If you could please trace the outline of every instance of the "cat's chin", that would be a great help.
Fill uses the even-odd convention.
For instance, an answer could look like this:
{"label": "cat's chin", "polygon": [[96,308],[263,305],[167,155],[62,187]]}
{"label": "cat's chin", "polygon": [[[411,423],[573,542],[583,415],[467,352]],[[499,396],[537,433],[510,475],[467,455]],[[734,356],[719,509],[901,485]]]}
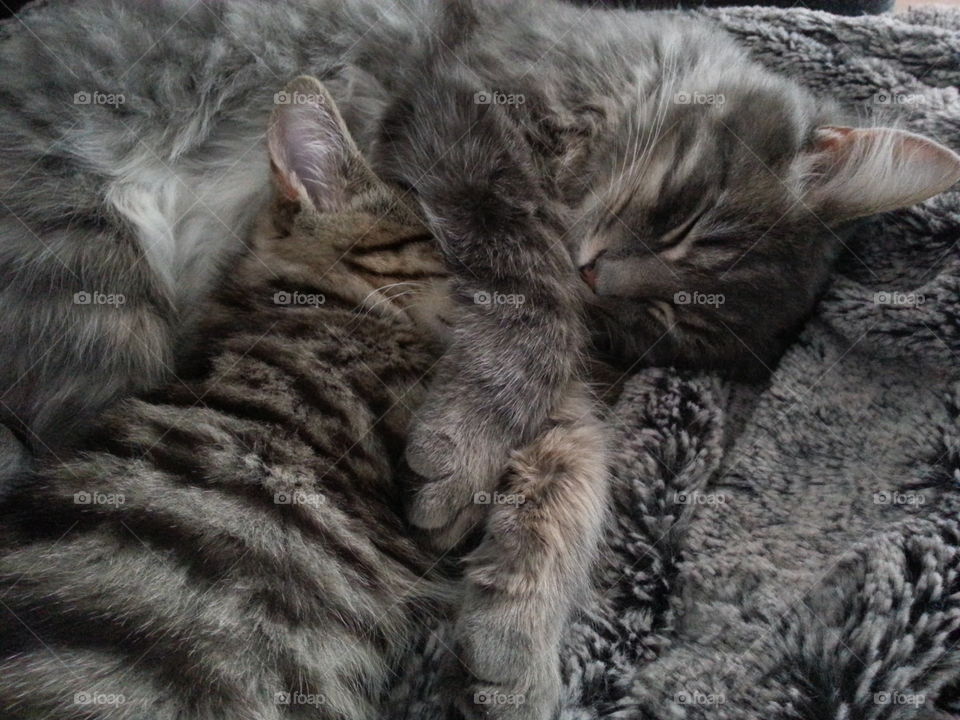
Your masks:
{"label": "cat's chin", "polygon": [[650,297],[633,297],[606,292],[602,288],[599,292],[592,290],[588,287],[584,286],[581,295],[584,303],[590,306],[596,307],[613,313],[620,312],[630,307],[646,301],[651,301],[656,298]]}
{"label": "cat's chin", "polygon": [[590,308],[596,308],[602,311],[613,311],[617,308],[622,306],[624,302],[623,299],[610,296],[605,296],[599,295],[588,287],[584,286],[580,294],[583,303]]}
{"label": "cat's chin", "polygon": [[631,326],[631,319],[637,315],[638,302],[626,299],[608,296],[599,296],[589,291],[584,297],[584,306],[591,323],[591,334],[596,338],[597,333],[618,337],[622,342],[623,328]]}

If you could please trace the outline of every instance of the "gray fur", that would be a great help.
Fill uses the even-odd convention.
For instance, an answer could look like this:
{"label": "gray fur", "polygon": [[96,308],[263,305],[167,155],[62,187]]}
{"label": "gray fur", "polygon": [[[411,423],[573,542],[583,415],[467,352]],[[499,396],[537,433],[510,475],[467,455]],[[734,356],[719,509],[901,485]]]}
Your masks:
{"label": "gray fur", "polygon": [[[278,81],[307,70],[328,78],[366,151],[417,192],[450,261],[463,260],[465,287],[493,287],[508,271],[522,278],[521,293],[548,289],[541,309],[531,304],[529,345],[514,327],[507,348],[521,361],[490,372],[502,349],[480,341],[492,325],[500,329],[505,307],[482,313],[466,299],[462,362],[450,363],[415,435],[410,457],[427,482],[417,499],[435,497],[415,519],[449,544],[449,531],[470,515],[467,490],[491,486],[507,463],[507,451],[534,435],[540,422],[562,411],[581,347],[581,326],[575,317],[580,292],[602,311],[597,343],[628,358],[742,369],[754,355],[768,364],[820,291],[839,240],[825,229],[868,210],[890,209],[890,173],[858,173],[829,153],[845,138],[821,135],[818,123],[838,124],[839,116],[793,83],[759,70],[725,36],[670,15],[583,14],[560,5],[517,2],[482,7],[453,49],[468,65],[463,74],[441,73],[460,101],[435,107],[428,92],[413,95],[426,57],[459,68],[428,44],[431,10],[387,10],[375,2],[188,5],[181,3],[130,5],[93,0],[30,15],[30,32],[9,33],[2,43],[3,62],[31,68],[4,80],[1,246],[6,312],[0,316],[11,414],[26,421],[38,447],[55,444],[110,398],[159,381],[180,337],[196,328],[191,312],[229,260],[268,187],[261,133]],[[481,686],[508,687],[536,702],[493,707],[493,712],[548,715],[561,685],[551,658],[570,599],[564,593],[581,583],[593,539],[599,517],[583,513],[542,557],[521,555],[518,568],[547,567],[557,572],[552,584],[526,574],[519,594],[549,627],[536,629],[523,612],[515,635],[485,623],[485,579],[514,580],[513,566],[489,562],[525,536],[514,524],[538,516],[509,506],[490,513],[489,554],[478,554],[455,638]],[[626,266],[651,263],[651,243],[687,226],[686,218],[668,219],[658,231],[652,193],[674,205],[673,186],[694,197],[722,187],[735,202],[709,205],[712,223],[736,215],[734,246],[745,256],[729,273],[697,272],[698,264],[730,261],[730,246],[684,255],[692,291],[729,294],[730,305],[673,308],[677,288]],[[397,168],[377,151],[379,114],[400,108],[397,95],[438,130],[424,138],[424,124],[395,123]],[[682,117],[687,149],[633,165],[631,148],[662,150],[656,110]],[[483,244],[482,207],[456,202],[478,187],[504,212],[488,219],[501,239],[533,240],[529,254]],[[671,86],[685,92],[729,95],[730,107],[663,105]],[[890,162],[892,143],[849,155],[871,170],[913,170]],[[523,94],[524,105],[477,109],[468,90]],[[473,138],[443,155],[463,119],[487,119],[491,134]],[[124,294],[122,308],[77,306],[72,298],[80,291]],[[930,155],[945,171],[919,184],[927,195],[950,184],[953,156]],[[73,105],[75,92],[123,93],[123,105]],[[485,144],[502,149],[468,175],[464,164]],[[549,243],[568,239],[568,277],[562,275]],[[582,288],[569,294],[577,266],[592,280],[599,301]],[[661,178],[649,169],[675,158],[698,158]],[[481,370],[469,378],[464,404],[453,382],[462,367]],[[705,137],[727,136],[712,125],[718,116],[734,129],[734,142],[704,142]],[[545,327],[565,333],[552,353],[537,353],[551,334],[536,334]],[[595,232],[613,219],[632,229],[627,235]],[[611,202],[638,179],[644,181],[623,207]],[[783,122],[751,122],[755,106]],[[608,254],[599,259],[585,252],[598,237]],[[502,382],[487,402],[481,391],[491,377]],[[757,181],[765,164],[783,184]],[[834,203],[858,195],[868,200],[858,208]],[[783,234],[769,212],[787,209]],[[61,333],[69,362],[53,358]],[[719,76],[704,71],[722,65],[739,69]],[[491,599],[509,601],[508,582]],[[676,332],[669,330],[672,312],[683,318]],[[758,299],[761,279],[774,289]],[[64,65],[45,48],[56,45]],[[790,204],[798,192],[807,206]],[[380,11],[390,20],[371,23]]]}
{"label": "gray fur", "polygon": [[[596,598],[568,628],[564,644],[562,720],[943,720],[960,716],[960,633],[958,629],[960,417],[958,398],[960,326],[960,194],[955,189],[916,207],[898,211],[854,228],[827,292],[766,383],[755,386],[654,368],[631,379],[614,411],[611,445],[614,516]],[[912,98],[897,109],[904,127],[959,148],[960,13],[950,8],[925,8],[877,17],[845,18],[797,9],[735,8],[705,14],[741,39],[760,61],[818,91],[834,93],[852,115],[879,107],[876,96]],[[441,639],[423,645],[409,658],[393,720],[437,718],[434,649],[449,641],[444,624],[429,629]],[[878,293],[926,296],[920,305],[878,301]]]}
{"label": "gray fur", "polygon": [[[530,440],[576,367],[585,330],[577,300],[585,301],[598,348],[633,366],[643,363],[717,369],[738,377],[766,374],[823,292],[847,223],[866,214],[902,207],[946,189],[960,177],[960,156],[928,139],[894,129],[846,127],[841,109],[751,61],[742,49],[710,27],[667,15],[597,13],[589,18],[529,3],[478,5],[467,19],[460,3],[452,3],[453,12],[425,53],[422,69],[386,110],[374,159],[387,176],[415,189],[467,302],[455,339],[411,436],[407,457],[412,467],[430,480],[413,505],[411,521],[426,528],[457,526],[472,491],[492,487],[512,447]],[[525,298],[523,305],[479,305],[469,300],[487,295]],[[578,285],[572,276],[577,267],[586,282]]]}
{"label": "gray fur", "polygon": [[[37,452],[53,452],[98,409],[117,396],[150,386],[171,375],[175,342],[190,335],[197,303],[210,289],[224,263],[241,251],[251,211],[260,205],[269,186],[263,132],[278,88],[302,70],[326,77],[343,61],[347,50],[371,24],[381,30],[369,38],[371,46],[388,55],[390,42],[401,43],[413,32],[415,20],[401,12],[384,14],[379,3],[192,3],[175,1],[144,4],[94,0],[68,5],[47,6],[30,13],[4,38],[0,50],[3,66],[31,68],[29,72],[4,74],[0,150],[3,154],[0,214],[3,321],[3,408],[8,421],[27,428],[22,432]],[[124,296],[122,306],[78,305],[73,298],[80,292]],[[122,105],[74,104],[77,93],[123,96]]]}
{"label": "gray fur", "polygon": [[[459,581],[429,539],[406,524],[401,462],[406,429],[441,353],[453,313],[449,275],[427,229],[397,195],[372,174],[346,132],[332,99],[317,81],[301,76],[286,88],[312,100],[278,108],[267,135],[277,191],[249,237],[252,249],[230,267],[227,280],[199,314],[200,349],[189,377],[145,396],[123,401],[105,413],[76,456],[43,465],[0,512],[0,713],[4,719],[191,720],[306,718],[360,720],[382,717],[385,693],[418,626],[443,613],[458,624],[448,661],[449,701],[469,717],[540,720],[552,717],[559,702],[559,647],[563,626],[587,588],[607,507],[604,437],[585,386],[570,382],[540,436],[513,455],[494,497],[473,499],[475,514],[458,539],[466,572]],[[515,698],[509,705],[483,700],[490,695]]]}
{"label": "gray fur", "polygon": [[[430,94],[410,94],[438,70],[425,60],[446,44],[447,56],[440,77],[453,77],[460,89],[522,95],[523,105],[486,108],[502,117],[522,146],[498,159],[511,163],[528,154],[542,189],[520,204],[558,199],[573,212],[544,242],[566,241],[575,266],[593,267],[598,279],[592,322],[600,346],[629,361],[710,365],[738,373],[775,356],[822,286],[838,243],[810,211],[830,226],[837,216],[814,204],[799,205],[774,182],[754,183],[761,162],[791,185],[818,123],[838,121],[834,112],[799,87],[752,64],[725,35],[676,15],[589,11],[552,3],[456,4],[452,20],[436,13],[447,4],[422,0],[394,5],[371,1],[284,0],[280,3],[84,0],[67,4],[44,4],[6,28],[0,49],[2,64],[27,70],[4,74],[0,91],[0,236],[3,415],[37,452],[55,452],[108,401],[169,377],[176,353],[192,336],[195,309],[229,258],[242,249],[241,238],[267,186],[262,130],[276,86],[303,71],[327,79],[362,147],[376,155],[377,122],[392,98],[405,97],[417,110],[417,132],[437,128],[406,172],[408,186],[430,181],[430,159],[438,160],[476,107],[424,105]],[[609,252],[594,264],[598,227],[608,224],[613,201],[648,174],[648,163],[631,161],[676,114],[687,155],[701,149],[705,156],[665,184],[692,197],[724,190],[732,202],[714,204],[707,219],[715,226],[737,218],[725,250],[698,247],[653,298],[646,296],[650,273],[630,269],[627,293],[618,264],[662,267],[652,256],[658,211],[641,192],[601,241]],[[525,353],[514,380],[488,394],[496,403],[482,407],[472,428],[480,438],[495,438],[485,453],[470,452],[469,431],[436,449],[415,438],[411,459],[430,480],[452,475],[488,485],[505,462],[504,449],[528,439],[555,395],[523,383],[542,372],[558,388],[575,363],[567,354],[579,345],[574,333],[551,354]],[[495,343],[474,307],[475,328],[458,345],[485,364]],[[684,291],[730,296],[721,311],[702,306],[672,309],[678,282]],[[694,105],[664,105],[675,91],[725,94],[722,112]],[[123,296],[123,306],[77,305],[76,292]],[[454,425],[455,418],[427,411],[419,438]],[[467,284],[493,291],[499,279],[479,266]],[[461,166],[453,156],[434,175],[443,183]],[[501,406],[504,396],[524,398],[532,412]],[[468,135],[480,147],[505,137]],[[463,245],[447,244],[448,256],[466,255]],[[475,408],[466,403],[453,414],[468,417]],[[446,468],[450,456],[465,458],[461,467]],[[786,207],[790,212],[770,232],[770,224]],[[441,379],[436,405],[448,397]],[[506,439],[497,425],[518,430]],[[734,168],[722,181],[717,168]]]}

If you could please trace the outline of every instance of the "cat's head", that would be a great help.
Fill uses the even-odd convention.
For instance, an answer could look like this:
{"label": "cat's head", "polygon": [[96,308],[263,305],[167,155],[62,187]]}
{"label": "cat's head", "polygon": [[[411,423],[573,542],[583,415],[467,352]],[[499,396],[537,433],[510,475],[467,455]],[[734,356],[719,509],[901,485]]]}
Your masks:
{"label": "cat's head", "polygon": [[266,132],[275,191],[272,204],[263,217],[260,235],[270,258],[287,263],[286,271],[297,267],[314,283],[319,276],[334,287],[338,295],[356,302],[361,307],[397,308],[439,335],[447,335],[450,307],[448,271],[426,226],[398,191],[381,180],[368,166],[347,129],[332,97],[318,80],[304,75],[293,80],[278,97],[288,101],[276,107]]}
{"label": "cat's head", "polygon": [[586,296],[604,320],[616,351],[635,355],[648,351],[647,362],[718,368],[734,374],[751,374],[771,365],[827,284],[831,264],[843,247],[843,228],[850,220],[911,205],[947,189],[960,178],[960,156],[926,137],[890,128],[837,127],[837,112],[787,80],[774,76],[741,59],[725,67],[673,68],[669,77],[647,78],[635,102],[625,102],[623,117],[592,160],[591,183],[571,234],[573,258],[589,291]]}

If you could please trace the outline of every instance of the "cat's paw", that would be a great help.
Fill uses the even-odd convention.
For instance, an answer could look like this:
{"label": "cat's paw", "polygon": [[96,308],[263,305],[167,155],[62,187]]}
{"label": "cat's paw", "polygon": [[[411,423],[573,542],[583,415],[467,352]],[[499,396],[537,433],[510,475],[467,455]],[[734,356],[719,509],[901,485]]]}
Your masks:
{"label": "cat's paw", "polygon": [[405,459],[411,470],[418,476],[419,484],[408,512],[410,521],[420,529],[436,530],[448,525],[472,498],[472,488],[463,477],[466,470],[457,462],[458,444],[443,428],[435,428],[432,423],[416,423],[409,435],[406,448]]}
{"label": "cat's paw", "polygon": [[435,545],[444,548],[453,547],[481,525],[489,507],[489,496],[509,456],[510,447],[504,440],[485,430],[475,416],[474,423],[466,422],[470,414],[454,404],[420,413],[410,433],[406,450],[406,462],[417,477],[412,500],[408,509],[408,518],[414,526],[429,531]]}
{"label": "cat's paw", "polygon": [[561,681],[557,667],[543,666],[537,674],[539,678],[536,683],[522,687],[517,687],[509,683],[491,682],[463,675],[454,694],[454,706],[461,716],[469,720],[552,720],[559,715]]}

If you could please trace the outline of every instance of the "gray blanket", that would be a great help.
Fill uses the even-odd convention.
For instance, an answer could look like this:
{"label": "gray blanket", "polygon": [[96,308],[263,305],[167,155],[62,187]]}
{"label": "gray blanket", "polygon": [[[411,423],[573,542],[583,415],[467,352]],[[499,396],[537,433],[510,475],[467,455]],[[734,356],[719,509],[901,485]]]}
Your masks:
{"label": "gray blanket", "polygon": [[[871,220],[855,232],[827,297],[764,387],[741,386],[664,370],[645,371],[632,378],[614,411],[616,515],[596,596],[571,625],[562,659],[566,690],[562,720],[597,718],[801,718],[805,720],[956,717],[960,710],[960,433],[960,192],[950,192],[915,208]],[[760,60],[865,114],[882,111],[960,151],[960,11],[926,10],[880,17],[844,18],[810,11],[749,8],[707,13],[751,48]],[[434,673],[438,656],[450,642],[441,626],[430,632],[397,689],[396,718],[440,718]]]}

